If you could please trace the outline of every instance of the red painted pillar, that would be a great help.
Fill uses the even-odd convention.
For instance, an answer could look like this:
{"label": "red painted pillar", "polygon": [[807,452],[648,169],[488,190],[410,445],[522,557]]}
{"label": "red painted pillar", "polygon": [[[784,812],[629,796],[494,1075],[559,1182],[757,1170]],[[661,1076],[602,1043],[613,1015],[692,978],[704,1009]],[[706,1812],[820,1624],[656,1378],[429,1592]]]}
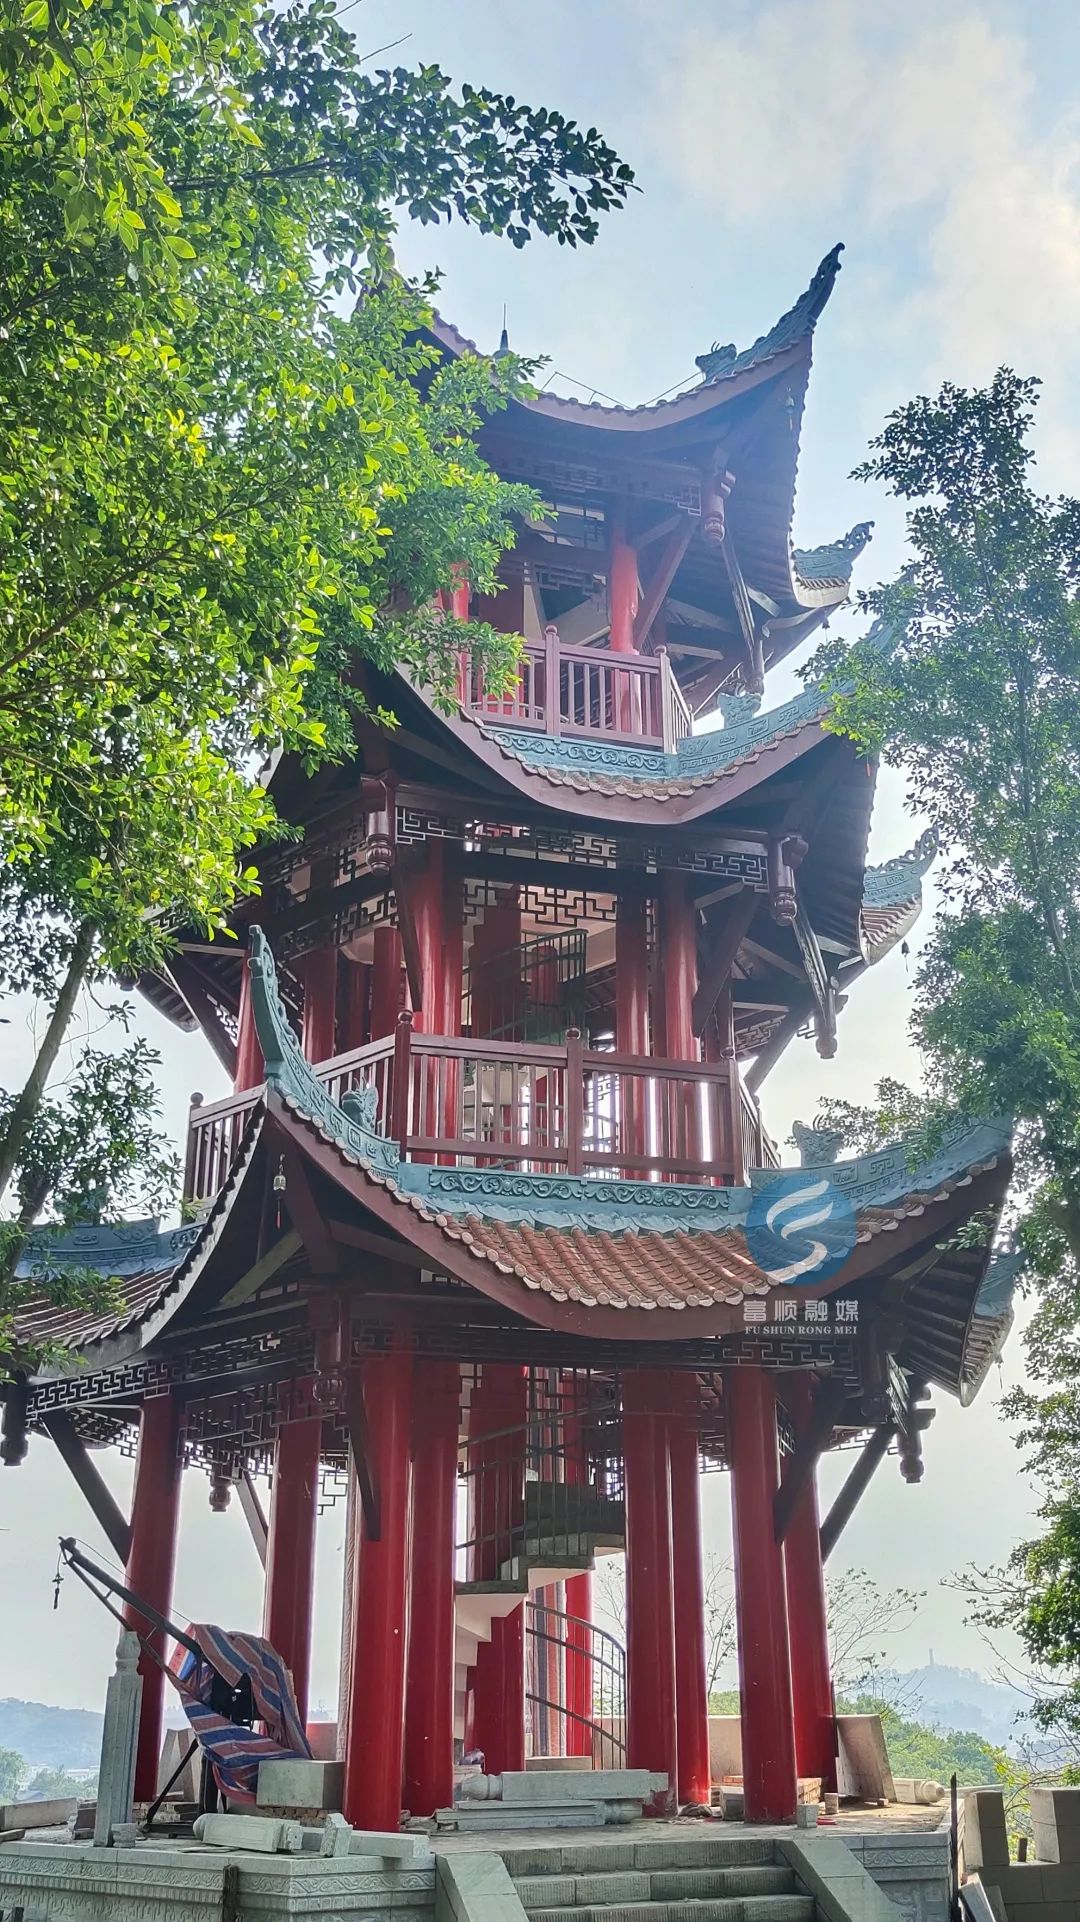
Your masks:
{"label": "red painted pillar", "polygon": [[[495,1579],[503,1562],[513,1553],[513,1538],[523,1516],[525,1427],[527,1416],[527,1376],[521,1367],[510,1364],[484,1364],[483,1379],[470,1407],[470,1435],[495,1439],[472,1450],[474,1522],[477,1538],[474,1560],[474,1579]],[[524,1603],[507,1616],[492,1619],[490,1641],[480,1644],[473,1673],[473,1741],[484,1754],[487,1772],[520,1771],[525,1767]]]}
{"label": "red painted pillar", "polygon": [[767,1370],[745,1365],[725,1372],[728,1452],[731,1476],[745,1815],[747,1822],[793,1822],[797,1794],[791,1677],[782,1554],[774,1538],[773,1508],[779,1477],[774,1386]]}
{"label": "red painted pillar", "polygon": [[[170,1614],[176,1551],[182,1471],[179,1442],[179,1407],[172,1391],[147,1399],[142,1407],[131,1517],[130,1543],[124,1583],[163,1615]],[[158,1767],[162,1744],[165,1678],[159,1665],[144,1652],[138,1663],[143,1685],[136,1759],[134,1793],[137,1802],[152,1802],[157,1792]],[[151,1642],[161,1656],[165,1654],[165,1637],[151,1629],[139,1612],[125,1605],[124,1621]]]}
{"label": "red painted pillar", "polygon": [[[643,1057],[650,1053],[648,954],[648,908],[644,892],[619,893],[616,908],[615,951],[616,1051]],[[624,1154],[642,1156],[647,1148],[648,1112],[648,1087],[644,1079],[624,1077],[621,1084],[618,1118]],[[642,1174],[642,1170],[626,1169],[627,1174]]]}
{"label": "red painted pillar", "polygon": [[669,1793],[656,1798],[655,1813],[669,1813],[674,1809],[677,1780],[677,1745],[670,1491],[664,1413],[666,1382],[656,1370],[635,1370],[622,1374],[626,1528],[627,1766],[668,1774]]}
{"label": "red painted pillar", "polygon": [[404,1803],[412,1814],[427,1816],[453,1803],[453,1739],[455,1676],[455,1554],[460,1373],[457,1362],[421,1359],[415,1363],[414,1390],[412,1549],[410,1569],[410,1630],[406,1697]]}
{"label": "red painted pillar", "polygon": [[674,1410],[668,1429],[671,1486],[676,1698],[679,1803],[710,1804],[711,1788],[706,1661],[704,1574],[702,1549],[698,1431],[698,1386],[696,1377],[672,1375],[670,1391]]}
{"label": "red painted pillar", "polygon": [[279,1431],[276,1445],[266,1570],[263,1633],[290,1670],[302,1723],[308,1716],[315,1555],[322,1423],[319,1417],[283,1424]]}
{"label": "red painted pillar", "polygon": [[608,589],[610,621],[610,649],[615,652],[636,653],[634,638],[634,622],[638,609],[640,593],[637,552],[627,541],[622,516],[617,514],[612,519],[609,559]]}
{"label": "red painted pillar", "polygon": [[332,1059],[336,1051],[336,1021],[338,950],[328,946],[308,954],[303,961],[304,996],[302,1030],[302,1044],[306,1058],[314,1064]]}
{"label": "red painted pillar", "polygon": [[401,982],[402,960],[400,935],[395,927],[382,925],[375,928],[371,994],[371,1039],[379,1039],[394,1035],[402,1003]]}
{"label": "red painted pillar", "polygon": [[[816,1476],[811,1474],[797,1501],[783,1544],[793,1697],[796,1762],[799,1778],[821,1778],[823,1789],[835,1792],[837,1740],[827,1623],[827,1602],[820,1541]],[[784,1393],[798,1431],[805,1425],[810,1413],[811,1394],[808,1380],[795,1375]]]}
{"label": "red painted pillar", "polygon": [[361,1524],[353,1583],[353,1631],[349,1725],[344,1755],[345,1764],[343,1813],[352,1826],[386,1831],[397,1829],[401,1810],[407,1630],[407,1594],[412,1354],[397,1348],[363,1363],[363,1380],[374,1481],[379,1492],[380,1532],[376,1541]]}
{"label": "red painted pillar", "polygon": [[[566,1749],[570,1755],[592,1755],[592,1732],[590,1726],[594,1711],[591,1639],[586,1625],[592,1622],[593,1577],[590,1570],[566,1578],[564,1587],[565,1613],[571,1619],[566,1629],[565,1674],[565,1701],[568,1712],[566,1727]],[[566,1481],[583,1487],[588,1480],[584,1430],[581,1414],[585,1389],[581,1382],[573,1382],[563,1390],[565,1465]]]}
{"label": "red painted pillar", "polygon": [[521,911],[518,889],[501,889],[498,897],[488,905],[474,931],[470,960],[471,1028],[474,1038],[514,1038],[520,1027],[524,995],[524,989],[520,971]]}
{"label": "red painted pillar", "polygon": [[246,955],[242,967],[234,1080],[234,1092],[239,1093],[260,1085],[264,1078],[264,1063],[256,1032],[251,994],[251,984],[249,963]]}
{"label": "red painted pillar", "polygon": [[[697,913],[686,876],[667,869],[660,874],[658,953],[666,1057],[674,1061],[699,1062],[701,1050],[693,1029],[693,1001],[698,982],[697,959]],[[701,1159],[700,1093],[697,1083],[685,1083],[680,1086],[668,1085],[664,1114],[669,1131],[664,1150],[673,1159],[698,1164]],[[686,1179],[685,1175],[674,1174],[671,1179]]]}

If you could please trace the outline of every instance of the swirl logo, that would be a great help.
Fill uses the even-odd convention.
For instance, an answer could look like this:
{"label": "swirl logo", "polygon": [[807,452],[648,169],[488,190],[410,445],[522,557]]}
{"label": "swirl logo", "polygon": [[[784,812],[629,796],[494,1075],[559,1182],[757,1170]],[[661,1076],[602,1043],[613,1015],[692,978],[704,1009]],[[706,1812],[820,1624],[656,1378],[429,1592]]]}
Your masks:
{"label": "swirl logo", "polygon": [[856,1218],[848,1201],[828,1178],[798,1169],[780,1174],[753,1193],[745,1227],[748,1250],[760,1269],[775,1285],[789,1285],[803,1281],[817,1283],[835,1273],[849,1256],[856,1242]]}

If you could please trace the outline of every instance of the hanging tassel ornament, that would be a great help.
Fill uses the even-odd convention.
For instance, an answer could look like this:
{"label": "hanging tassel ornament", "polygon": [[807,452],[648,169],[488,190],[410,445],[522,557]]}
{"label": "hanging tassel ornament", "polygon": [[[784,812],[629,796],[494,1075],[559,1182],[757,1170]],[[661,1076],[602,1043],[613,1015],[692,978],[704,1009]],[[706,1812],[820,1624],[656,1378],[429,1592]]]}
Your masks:
{"label": "hanging tassel ornament", "polygon": [[279,1158],[278,1166],[274,1176],[272,1186],[276,1201],[276,1216],[275,1221],[276,1229],[280,1231],[283,1221],[283,1198],[286,1188],[286,1179],[284,1163],[284,1155]]}

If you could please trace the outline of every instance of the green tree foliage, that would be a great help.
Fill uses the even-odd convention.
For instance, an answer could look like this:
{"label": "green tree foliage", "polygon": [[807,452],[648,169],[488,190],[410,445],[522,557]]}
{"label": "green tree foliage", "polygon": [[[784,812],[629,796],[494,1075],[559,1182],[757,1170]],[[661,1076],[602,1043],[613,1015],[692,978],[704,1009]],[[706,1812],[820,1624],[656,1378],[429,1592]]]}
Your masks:
{"label": "green tree foliage", "polygon": [[1011,1764],[1004,1750],[972,1731],[938,1729],[904,1714],[869,1692],[840,1705],[842,1713],[880,1713],[893,1775],[935,1780],[946,1785],[955,1772],[961,1785],[1000,1784],[1008,1775]]}
{"label": "green tree foliage", "polygon": [[29,0],[0,12],[0,921],[9,933],[2,980],[57,994],[34,1071],[0,1133],[0,1194],[9,1183],[85,978],[152,959],[175,916],[220,930],[237,894],[258,886],[242,852],[275,832],[273,809],[253,770],[280,746],[316,759],[350,751],[363,657],[405,664],[443,695],[461,642],[490,657],[495,686],[514,646],[478,624],[459,629],[425,611],[459,565],[478,589],[489,588],[527,496],[486,471],[472,446],[477,422],[520,384],[519,367],[469,358],[441,371],[422,337],[427,301],[393,274],[389,245],[398,210],[419,221],[456,217],[522,245],[534,231],[571,245],[593,240],[598,215],[624,202],[632,175],[595,131],[472,86],[455,92],[438,68],[371,73],[328,0],[273,6],[238,0]]}
{"label": "green tree foliage", "polygon": [[[918,398],[891,417],[861,472],[907,501],[911,557],[897,578],[866,601],[896,637],[892,652],[865,645],[829,662],[838,672],[833,726],[904,768],[918,809],[935,825],[946,858],[945,909],[933,930],[918,973],[913,1028],[927,1071],[929,1103],[907,1102],[924,1120],[947,1107],[1016,1117],[1018,1175],[1017,1225],[1038,1304],[1027,1340],[1037,1393],[1014,1394],[1005,1406],[1020,1423],[1020,1441],[1049,1490],[1043,1538],[1018,1548],[988,1617],[1018,1629],[1032,1664],[1055,1679],[1042,1701],[1045,1722],[1080,1721],[1080,893],[1080,501],[1041,496],[1032,483],[1030,438],[1038,384],[1002,369],[985,391],[945,386],[935,399]],[[904,1105],[904,1091],[890,1088],[882,1105],[894,1114]]]}
{"label": "green tree foliage", "polygon": [[60,1800],[94,1801],[97,1789],[97,1777],[73,1777],[64,1768],[43,1768],[36,1771],[26,1784],[23,1792],[47,1801]]}
{"label": "green tree foliage", "polygon": [[2,1748],[0,1752],[0,1801],[12,1801],[17,1793],[23,1778],[25,1767],[22,1755],[12,1749]]}
{"label": "green tree foliage", "polygon": [[[156,1073],[160,1056],[139,1038],[118,1049],[85,1045],[66,1079],[52,1088],[38,1107],[17,1159],[14,1187],[18,1211],[14,1220],[0,1225],[0,1348],[10,1367],[41,1360],[49,1351],[46,1343],[31,1354],[20,1350],[14,1336],[18,1308],[47,1291],[55,1306],[75,1305],[120,1309],[124,1297],[120,1283],[95,1271],[57,1264],[49,1258],[45,1239],[33,1246],[17,1275],[16,1270],[29,1231],[44,1220],[62,1226],[160,1214],[173,1203],[181,1171],[178,1156],[160,1129]],[[0,1089],[0,1127],[18,1098]]]}

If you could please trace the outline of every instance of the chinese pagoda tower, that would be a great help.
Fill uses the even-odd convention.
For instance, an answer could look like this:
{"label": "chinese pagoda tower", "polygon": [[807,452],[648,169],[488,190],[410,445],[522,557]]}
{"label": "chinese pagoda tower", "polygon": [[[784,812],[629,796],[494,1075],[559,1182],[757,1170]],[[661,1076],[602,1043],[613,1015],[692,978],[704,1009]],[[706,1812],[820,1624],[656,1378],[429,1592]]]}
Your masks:
{"label": "chinese pagoda tower", "polygon": [[[264,1632],[287,1663],[306,1711],[319,1505],[340,1495],[349,1505],[338,1724],[348,1820],[383,1830],[452,1802],[455,1760],[472,1750],[496,1773],[553,1751],[664,1772],[667,1808],[711,1799],[699,1475],[706,1464],[731,1474],[745,1818],[792,1820],[799,1777],[837,1783],[822,1563],[874,1468],[891,1449],[915,1482],[932,1390],[971,1399],[1009,1329],[1010,1264],[955,1231],[974,1216],[997,1220],[1010,1171],[1008,1129],[959,1120],[929,1160],[897,1147],[843,1161],[827,1136],[801,1130],[802,1167],[783,1170],[760,1117],[757,1093],[787,1044],[808,1033],[827,1057],[854,983],[912,927],[932,846],[868,871],[865,857],[876,770],[826,727],[828,699],[817,685],[770,709],[766,676],[843,604],[868,527],[808,553],[791,544],[796,467],[814,331],[837,277],[837,248],[791,310],[748,350],[714,346],[678,396],[634,410],[542,396],[512,401],[479,434],[489,464],[540,495],[489,599],[456,582],[452,606],[525,638],[517,684],[493,695],[464,660],[454,713],[402,676],[366,670],[370,711],[393,709],[395,730],[360,721],[356,760],[312,775],[285,759],[272,775],[275,801],[303,838],[264,852],[261,896],[236,910],[234,944],[180,931],[171,962],[139,986],[183,1030],[201,1029],[234,1081],[229,1099],[191,1105],[184,1226],[87,1229],[31,1247],[28,1271],[72,1257],[121,1277],[124,1312],[92,1315],[36,1300],[23,1331],[64,1354],[5,1389],[3,1458],[14,1465],[35,1433],[60,1449],[142,1596],[169,1609],[182,1472],[204,1470],[215,1510],[243,1509],[265,1562]],[[592,1620],[591,1583],[598,1556],[626,1552],[625,1657]],[[162,1675],[145,1664],[137,1794],[154,1795],[162,1733]],[[131,1517],[106,1496],[92,1451],[112,1445],[138,1449]],[[814,1471],[821,1452],[843,1444],[854,1464],[830,1515],[819,1517]],[[475,350],[437,319],[430,336],[442,356]]]}

